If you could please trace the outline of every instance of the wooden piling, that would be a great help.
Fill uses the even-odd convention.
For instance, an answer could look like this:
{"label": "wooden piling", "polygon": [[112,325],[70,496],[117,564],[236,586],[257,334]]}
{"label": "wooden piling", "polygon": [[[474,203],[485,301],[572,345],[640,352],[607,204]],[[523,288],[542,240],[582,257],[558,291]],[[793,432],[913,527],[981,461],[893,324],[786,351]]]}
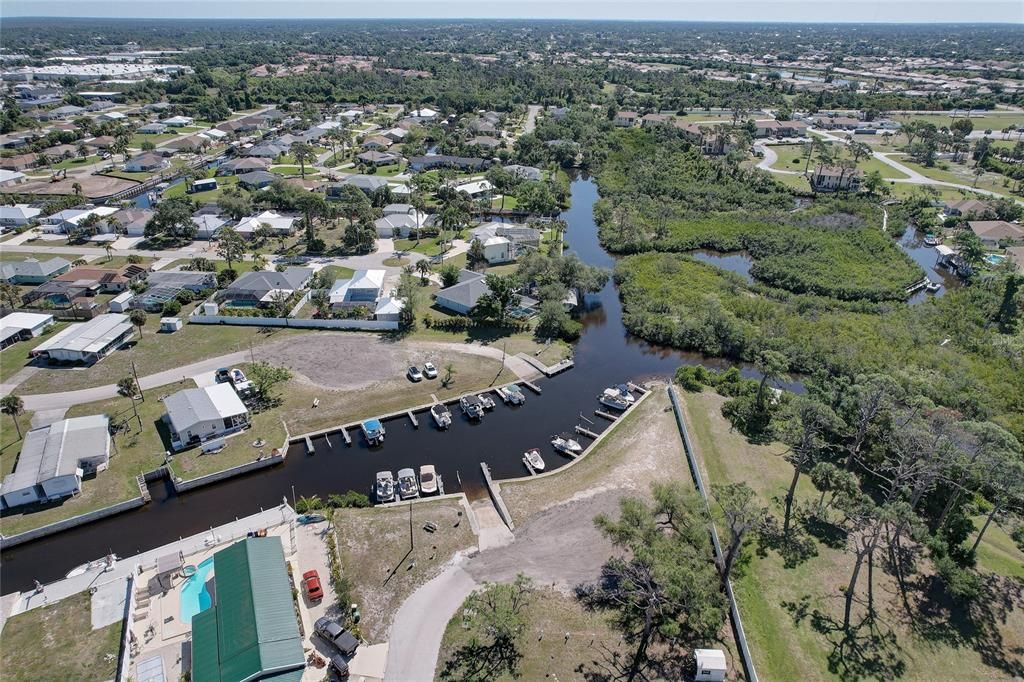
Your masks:
{"label": "wooden piling", "polygon": [[612,414],[599,410],[595,410],[594,413],[598,416],[606,419],[610,421],[616,421],[618,417]]}

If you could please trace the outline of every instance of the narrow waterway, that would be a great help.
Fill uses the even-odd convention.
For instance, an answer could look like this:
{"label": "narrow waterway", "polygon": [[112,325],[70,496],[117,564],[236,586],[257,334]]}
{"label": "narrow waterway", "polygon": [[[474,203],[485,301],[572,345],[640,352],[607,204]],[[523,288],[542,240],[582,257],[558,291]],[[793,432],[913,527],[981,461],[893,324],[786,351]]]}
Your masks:
{"label": "narrow waterway", "polygon": [[942,287],[936,292],[930,293],[923,290],[916,293],[908,300],[909,304],[917,304],[932,296],[942,296],[951,288],[959,288],[962,284],[961,280],[948,270],[937,266],[938,255],[934,247],[924,244],[923,237],[912,225],[908,225],[905,229],[898,242],[900,247],[925,271],[925,275],[932,281],[940,283]]}
{"label": "narrow waterway", "polygon": [[[532,447],[539,447],[550,470],[568,462],[548,444],[553,434],[572,431],[577,424],[599,433],[608,423],[592,414],[600,406],[595,397],[607,386],[629,380],[671,376],[680,365],[699,363],[723,369],[733,363],[650,344],[629,334],[622,325],[622,306],[611,280],[601,292],[587,297],[581,319],[585,329],[575,348],[576,368],[551,379],[539,381],[543,395],[527,392],[527,403],[515,409],[500,404],[477,425],[464,420],[454,405],[455,423],[447,433],[435,429],[427,413],[420,414],[418,430],[405,417],[388,421],[385,446],[369,449],[359,433],[353,433],[354,446],[346,447],[339,436],[315,438],[316,455],[306,456],[304,445],[292,446],[285,464],[177,496],[166,481],[151,485],[152,502],[142,508],[3,551],[0,571],[3,593],[31,587],[34,579],[45,583],[60,578],[74,566],[112,552],[125,557],[199,532],[299,496],[327,495],[353,490],[369,493],[376,471],[435,464],[448,492],[480,493],[480,462],[486,462],[497,479],[526,475],[521,453]],[[592,212],[598,189],[590,179],[576,179],[572,184],[572,207],[561,216],[567,223],[567,248],[589,264],[611,268],[615,260],[600,247]],[[745,376],[757,376],[752,367],[743,366]]]}

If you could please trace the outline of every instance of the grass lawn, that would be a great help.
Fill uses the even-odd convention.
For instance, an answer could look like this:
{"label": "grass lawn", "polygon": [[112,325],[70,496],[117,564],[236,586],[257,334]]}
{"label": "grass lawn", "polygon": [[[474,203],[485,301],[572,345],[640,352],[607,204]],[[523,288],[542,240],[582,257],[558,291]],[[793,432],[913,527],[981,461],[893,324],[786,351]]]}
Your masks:
{"label": "grass lawn", "polygon": [[[301,172],[301,167],[298,165],[275,165],[269,170],[273,173],[284,176],[300,176]],[[306,164],[306,178],[319,177],[319,175],[311,164]]]}
{"label": "grass lawn", "polygon": [[0,382],[5,380],[24,367],[30,359],[29,352],[44,341],[50,338],[56,333],[64,329],[68,323],[59,322],[52,325],[45,333],[38,337],[16,343],[0,352]]}
{"label": "grass lawn", "polygon": [[[779,156],[776,162],[772,167],[777,169],[803,172],[806,164],[804,153],[805,145],[799,144],[773,145],[769,147]],[[899,171],[872,157],[859,160],[857,167],[866,174],[877,170],[883,178],[896,179],[908,177]],[[813,170],[817,160],[817,153],[812,160],[809,170]],[[830,147],[835,151],[840,146],[833,143]]]}
{"label": "grass lawn", "polygon": [[[187,266],[191,261],[191,259],[177,259],[166,266],[160,271],[169,271],[179,267]],[[227,261],[221,260],[211,260],[209,261],[214,267],[216,272],[228,269],[228,265]],[[251,261],[246,261],[244,264],[236,262],[232,264],[236,272],[244,272],[250,270]]]}
{"label": "grass lawn", "polygon": [[[618,633],[610,624],[606,615],[584,609],[576,600],[550,588],[537,586],[538,590],[522,613],[527,626],[522,636],[520,651],[524,656],[518,668],[521,680],[546,680],[605,679],[608,651],[626,654]],[[461,607],[445,628],[438,660],[438,672],[444,669],[445,663],[459,647],[469,643],[470,635],[463,626],[463,610]],[[511,680],[507,675],[492,679]],[[565,632],[570,634],[568,642],[564,637]]]}
{"label": "grass lawn", "polygon": [[[21,438],[11,416],[0,412],[0,480],[5,476],[13,472],[21,446]],[[17,425],[23,434],[31,428],[32,412],[25,412],[18,417]]]}
{"label": "grass lawn", "polygon": [[158,396],[167,395],[181,389],[196,386],[189,380],[146,391],[146,401],[136,404],[142,424],[141,432],[133,414],[130,399],[120,396],[107,400],[77,405],[67,411],[66,418],[101,414],[107,414],[115,425],[131,418],[131,432],[118,434],[111,445],[111,456],[108,469],[83,481],[81,494],[37,511],[7,516],[0,519],[0,527],[5,535],[21,532],[111,505],[138,496],[140,491],[135,476],[154,469],[164,461],[164,450],[170,449],[162,435],[165,431],[161,421],[164,410],[163,402],[157,400]]}
{"label": "grass lawn", "polygon": [[[992,130],[995,134],[1012,124],[1018,127],[1024,126],[1024,113],[994,110],[996,111],[973,112],[970,119],[973,124],[975,130]],[[932,123],[938,127],[949,127],[953,121],[964,118],[963,114],[954,119],[946,112],[916,112],[911,114],[902,114],[891,116],[895,121],[906,122],[912,120],[921,120]]]}
{"label": "grass lawn", "polygon": [[[217,176],[218,188],[211,190],[189,194],[188,195],[186,183],[182,182],[171,186],[163,192],[163,196],[167,198],[179,196],[188,196],[195,201],[201,204],[216,201],[223,192],[226,187],[237,184],[238,180],[237,176],[231,175],[229,176]],[[211,174],[207,177],[213,177]]]}
{"label": "grass lawn", "polygon": [[[121,255],[113,255],[108,259],[106,255],[102,255],[90,263],[91,266],[106,268],[119,268],[129,263],[129,256]],[[145,257],[137,256],[132,260],[138,260],[137,264],[141,266],[149,266],[157,259],[150,257]]]}
{"label": "grass lawn", "polygon": [[[278,409],[268,409],[252,415],[252,428],[226,439],[226,448],[214,454],[203,454],[202,448],[197,447],[174,455],[171,467],[175,474],[185,480],[189,480],[236,466],[258,459],[261,452],[269,457],[272,449],[281,447],[285,442],[286,431]],[[258,448],[251,444],[261,439],[267,444]]]}
{"label": "grass lawn", "polygon": [[[413,251],[431,257],[438,255],[442,252],[442,247],[439,242],[439,238],[433,237],[427,237],[419,240],[405,239],[399,239],[394,241],[395,251]],[[446,247],[448,246],[446,241]]]}
{"label": "grass lawn", "polygon": [[501,197],[494,198],[492,201],[492,208],[499,209],[515,209],[518,205],[518,201],[516,197],[511,195],[504,195],[504,203]]}
{"label": "grass lawn", "polygon": [[401,163],[377,167],[374,175],[391,177],[401,173],[405,170],[405,163]]}
{"label": "grass lawn", "polygon": [[[458,501],[447,499],[411,505],[413,524],[413,549],[409,555],[409,506],[335,510],[334,519],[343,574],[353,583],[352,594],[361,611],[360,630],[369,643],[386,639],[394,615],[405,600],[416,588],[432,579],[457,552],[476,548],[476,539]],[[439,526],[435,533],[427,533],[422,527],[428,520]]]}
{"label": "grass lawn", "polygon": [[149,134],[143,134],[137,133],[131,137],[128,146],[141,149],[143,142],[150,142],[155,145],[159,145],[170,140],[177,138],[179,134],[173,133]]}
{"label": "grass lawn", "polygon": [[41,261],[45,261],[57,257],[64,259],[70,262],[82,257],[81,255],[46,252],[19,252],[2,250],[0,253],[0,261],[22,261],[30,259],[35,259]]}
{"label": "grass lawn", "polygon": [[898,162],[932,179],[943,182],[955,183],[990,191],[1009,197],[1010,193],[1009,188],[1002,185],[1004,176],[987,171],[976,180],[973,174],[974,169],[966,164],[949,161],[938,161],[934,167],[927,167],[912,161],[906,156],[893,157]]}
{"label": "grass lawn", "polygon": [[106,176],[141,182],[148,180],[157,173],[145,172],[132,172],[121,170],[112,170],[104,173]]}
{"label": "grass lawn", "polygon": [[4,645],[0,660],[6,682],[62,682],[66,680],[107,680],[115,678],[122,630],[121,621],[96,630],[91,627],[91,595],[86,591],[49,605],[40,607],[9,618],[4,627]]}
{"label": "grass lawn", "polygon": [[339,279],[350,279],[354,273],[353,269],[346,267],[334,265],[329,265],[322,268],[319,272],[324,273],[333,281]]}
{"label": "grass lawn", "polygon": [[[1019,652],[1024,642],[1024,615],[1011,607],[1005,621],[983,615],[991,609],[989,603],[979,604],[974,614],[941,601],[931,601],[923,585],[928,585],[928,569],[922,564],[908,594],[914,615],[911,622],[901,606],[898,587],[879,562],[876,567],[874,592],[881,630],[892,633],[894,644],[876,651],[867,645],[859,653],[848,646],[842,661],[847,666],[866,666],[862,675],[850,675],[848,679],[890,679],[898,675],[902,680],[975,679],[1000,679],[1013,677],[1009,669],[997,667],[998,659],[1020,661]],[[786,568],[778,554],[770,550],[761,556],[751,548],[748,562],[734,583],[756,667],[764,680],[816,679],[844,679],[829,667],[829,656],[837,651],[832,639],[815,629],[811,612],[823,613],[826,622],[842,618],[843,594],[852,566],[852,554],[816,542],[817,555],[793,568]],[[783,495],[793,470],[780,456],[783,445],[750,445],[720,414],[725,399],[712,393],[684,394],[688,423],[708,484],[747,481],[764,504],[780,517],[782,512],[775,500]],[[818,496],[805,475],[797,492],[798,504]],[[984,552],[1000,552],[998,535],[986,535]],[[857,594],[863,599],[867,591],[867,577],[863,572]],[[866,607],[855,605],[855,617],[862,618]],[[905,663],[902,675],[887,666]],[[1001,653],[993,657],[989,642]],[[984,655],[973,647],[986,649]]]}
{"label": "grass lawn", "polygon": [[186,324],[183,329],[173,334],[157,334],[155,330],[159,315],[151,314],[140,339],[137,334],[126,349],[117,351],[86,370],[45,368],[34,375],[20,387],[23,394],[59,392],[115,383],[130,372],[131,361],[134,360],[140,377],[241,350],[286,335],[302,333],[296,330],[278,330],[271,334],[260,334],[253,327]]}
{"label": "grass lawn", "polygon": [[[443,351],[443,361],[435,361],[443,377],[447,363],[453,365],[454,377],[448,388],[443,388],[439,379],[412,383],[403,376],[378,382],[358,392],[360,398],[353,401],[354,392],[317,386],[295,378],[281,389],[282,405],[276,410],[288,425],[289,431],[293,436],[432,403],[431,393],[443,401],[466,393],[513,381],[518,377],[507,367],[499,372],[501,360],[465,353]],[[315,410],[310,408],[315,399],[320,399],[319,405]],[[371,401],[365,396],[373,396]]]}
{"label": "grass lawn", "polygon": [[96,155],[85,157],[72,157],[46,167],[48,171],[51,167],[54,171],[67,169],[72,170],[96,163],[102,160],[100,156]]}

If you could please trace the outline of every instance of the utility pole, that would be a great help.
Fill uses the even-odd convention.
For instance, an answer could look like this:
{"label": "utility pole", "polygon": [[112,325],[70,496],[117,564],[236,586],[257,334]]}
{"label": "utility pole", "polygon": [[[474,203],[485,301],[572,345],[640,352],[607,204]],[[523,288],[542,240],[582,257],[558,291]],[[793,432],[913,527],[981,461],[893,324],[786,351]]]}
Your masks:
{"label": "utility pole", "polygon": [[[145,402],[144,393],[138,378],[136,365],[134,360],[131,361],[133,375],[135,379],[136,386],[139,392],[141,402]],[[140,429],[141,427],[141,419],[140,421]],[[133,400],[133,407],[134,405],[134,398]]]}

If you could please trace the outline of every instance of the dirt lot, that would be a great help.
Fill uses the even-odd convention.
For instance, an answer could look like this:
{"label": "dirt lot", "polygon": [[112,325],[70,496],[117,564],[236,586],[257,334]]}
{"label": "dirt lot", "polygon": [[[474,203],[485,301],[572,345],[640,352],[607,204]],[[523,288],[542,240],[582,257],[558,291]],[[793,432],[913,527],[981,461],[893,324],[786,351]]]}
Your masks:
{"label": "dirt lot", "polygon": [[52,183],[47,180],[31,181],[18,186],[19,193],[26,194],[53,195],[74,195],[73,183],[80,183],[82,190],[82,194],[88,198],[94,198],[107,196],[124,190],[139,184],[135,181],[105,176],[90,175],[69,176],[68,178]]}
{"label": "dirt lot", "polygon": [[[350,577],[355,586],[353,594],[362,612],[360,626],[365,639],[371,643],[385,640],[394,615],[401,603],[418,587],[435,577],[457,552],[472,551],[476,546],[476,539],[459,501],[447,499],[429,503],[411,504],[414,548],[409,554],[410,505],[384,508],[354,509],[339,509],[335,517],[343,572]],[[428,520],[438,525],[438,531],[429,534],[423,527]]]}

